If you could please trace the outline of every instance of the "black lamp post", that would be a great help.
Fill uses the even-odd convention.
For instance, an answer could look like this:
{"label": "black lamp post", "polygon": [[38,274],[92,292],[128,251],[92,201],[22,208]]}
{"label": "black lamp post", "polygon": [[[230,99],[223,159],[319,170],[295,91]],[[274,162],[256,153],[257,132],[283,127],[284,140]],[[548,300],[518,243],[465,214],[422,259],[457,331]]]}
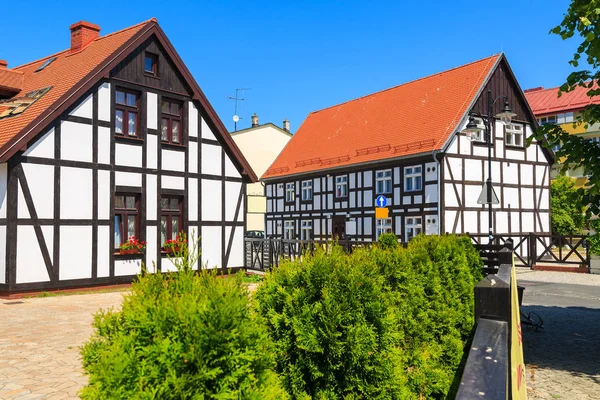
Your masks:
{"label": "black lamp post", "polygon": [[[488,204],[489,240],[489,245],[492,246],[493,236],[492,204],[498,204],[497,197],[492,195],[494,193],[492,185],[491,151],[495,128],[493,113],[493,109],[496,102],[500,99],[504,99],[504,106],[501,112],[495,115],[495,117],[506,123],[510,123],[512,119],[515,115],[509,106],[507,95],[500,95],[494,99],[492,95],[492,91],[488,89],[488,100],[487,115],[483,116],[472,111],[469,114],[469,121],[464,131],[468,133],[469,140],[473,140],[472,134],[478,134],[483,131],[485,132],[485,139],[488,149],[488,176],[478,202],[480,204]],[[485,128],[482,128],[475,122],[474,115],[483,119]]]}

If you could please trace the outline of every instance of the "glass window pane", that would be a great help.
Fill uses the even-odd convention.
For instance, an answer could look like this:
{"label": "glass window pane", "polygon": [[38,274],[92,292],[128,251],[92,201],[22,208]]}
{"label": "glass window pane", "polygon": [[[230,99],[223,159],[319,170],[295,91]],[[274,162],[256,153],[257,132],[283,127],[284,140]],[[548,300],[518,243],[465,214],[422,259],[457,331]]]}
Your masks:
{"label": "glass window pane", "polygon": [[172,225],[172,231],[171,238],[174,239],[176,238],[179,232],[179,226],[178,221],[179,223],[179,217],[175,216],[173,216],[171,217]]}
{"label": "glass window pane", "polygon": [[115,196],[115,208],[125,208],[125,205],[124,196]]}
{"label": "glass window pane", "polygon": [[169,111],[169,102],[165,100],[163,100],[161,106],[161,112],[166,113],[170,112]]}
{"label": "glass window pane", "polygon": [[168,120],[163,118],[162,120],[161,129],[161,140],[164,141],[168,141],[168,125],[169,121]]}
{"label": "glass window pane", "polygon": [[136,105],[136,101],[137,97],[135,94],[127,93],[127,105],[130,106],[135,107]]}
{"label": "glass window pane", "polygon": [[411,178],[407,178],[406,181],[406,190],[409,191],[413,190],[412,184],[412,180]]}
{"label": "glass window pane", "polygon": [[170,209],[174,210],[178,210],[179,208],[179,203],[177,198],[171,198],[170,201]]}
{"label": "glass window pane", "polygon": [[125,93],[120,91],[116,91],[116,103],[121,104],[125,104]]}
{"label": "glass window pane", "polygon": [[116,110],[115,113],[115,133],[123,133],[123,111],[119,110]]}
{"label": "glass window pane", "polygon": [[166,216],[162,216],[161,219],[161,243],[163,244],[166,242],[167,238],[167,218]]}
{"label": "glass window pane", "polygon": [[136,217],[134,216],[128,216],[128,239],[136,235],[136,231],[135,227],[136,223]]}
{"label": "glass window pane", "polygon": [[176,103],[171,103],[170,112],[175,115],[179,115],[179,105]]}
{"label": "glass window pane", "polygon": [[128,112],[128,134],[131,136],[136,136],[137,120],[137,114],[135,113],[130,112],[129,114]]}
{"label": "glass window pane", "polygon": [[146,56],[145,59],[145,71],[148,72],[152,72],[154,71],[153,66],[153,61],[152,57]]}
{"label": "glass window pane", "polygon": [[136,209],[135,203],[135,197],[133,196],[127,196],[126,199],[126,207],[129,209]]}
{"label": "glass window pane", "polygon": [[114,218],[114,244],[115,248],[118,248],[122,242],[121,225],[121,215],[115,215]]}
{"label": "glass window pane", "polygon": [[415,176],[415,190],[421,190],[422,187],[420,186],[422,185],[421,180],[421,176],[417,176],[416,178]]}
{"label": "glass window pane", "polygon": [[176,143],[180,143],[180,137],[179,133],[180,131],[179,127],[180,125],[178,121],[172,121],[172,141]]}
{"label": "glass window pane", "polygon": [[162,197],[164,198],[161,198],[161,209],[169,209],[169,200],[170,199]]}

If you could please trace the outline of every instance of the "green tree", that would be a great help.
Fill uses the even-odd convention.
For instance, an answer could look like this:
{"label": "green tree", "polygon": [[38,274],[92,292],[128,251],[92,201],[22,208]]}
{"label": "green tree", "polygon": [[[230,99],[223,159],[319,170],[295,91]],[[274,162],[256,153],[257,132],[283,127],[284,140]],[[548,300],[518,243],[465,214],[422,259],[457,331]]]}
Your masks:
{"label": "green tree", "polygon": [[[600,89],[598,83],[600,76],[600,0],[572,0],[561,24],[551,29],[550,33],[560,35],[563,41],[577,36],[581,41],[569,64],[576,68],[580,67],[580,60],[585,61],[590,69],[582,69],[571,73],[564,84],[560,86],[559,96],[563,93],[571,91],[578,87],[583,87],[587,89],[587,95],[591,97],[600,95]],[[600,208],[600,147],[577,136],[569,134],[558,125],[550,124],[539,128],[533,137],[540,141],[547,139],[546,146],[562,145],[556,153],[557,158],[563,163],[563,171],[573,168],[582,168],[588,180],[585,188],[578,189],[584,204],[590,205],[587,209],[588,213],[599,214]],[[600,123],[600,104],[593,104],[588,106],[574,122],[574,126],[583,125],[587,126]]]}
{"label": "green tree", "polygon": [[561,175],[552,181],[551,186],[551,216],[552,230],[554,234],[567,235],[579,234],[584,227],[585,217],[584,215],[585,209],[580,193],[575,187],[575,179]]}

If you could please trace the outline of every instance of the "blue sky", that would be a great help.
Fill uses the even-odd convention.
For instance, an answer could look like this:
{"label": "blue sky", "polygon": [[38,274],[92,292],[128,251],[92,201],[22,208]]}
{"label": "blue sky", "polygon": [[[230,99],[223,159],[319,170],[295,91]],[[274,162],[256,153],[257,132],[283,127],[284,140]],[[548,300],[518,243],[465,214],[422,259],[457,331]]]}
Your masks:
{"label": "blue sky", "polygon": [[238,113],[242,118],[237,129],[249,127],[251,114],[257,112],[261,123],[272,122],[280,126],[284,118],[289,118],[294,132],[310,112],[504,51],[523,89],[538,86],[550,87],[560,85],[572,69],[567,63],[578,44],[577,40],[564,41],[547,32],[560,22],[569,2],[564,0],[474,1],[316,1],[255,2],[243,1],[120,1],[48,3],[29,0],[20,7],[4,7],[2,21],[0,59],[7,59],[10,68],[67,48],[69,44],[69,25],[82,19],[100,25],[104,35],[150,18],[156,18],[227,127],[233,131],[234,104],[225,97],[234,95],[236,88],[252,88],[245,93],[246,100]]}

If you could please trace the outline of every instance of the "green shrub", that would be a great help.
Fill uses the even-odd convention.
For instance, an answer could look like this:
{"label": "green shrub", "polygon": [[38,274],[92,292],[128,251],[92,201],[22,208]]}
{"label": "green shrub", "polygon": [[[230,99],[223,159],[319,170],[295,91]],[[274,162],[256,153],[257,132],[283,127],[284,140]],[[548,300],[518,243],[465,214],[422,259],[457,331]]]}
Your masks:
{"label": "green shrub", "polygon": [[379,236],[378,241],[380,245],[384,248],[386,248],[395,247],[399,245],[397,236],[395,234],[391,233],[384,233]]}
{"label": "green shrub", "polygon": [[452,236],[420,236],[411,241],[408,248],[380,246],[358,249],[348,256],[335,247],[330,254],[305,255],[301,261],[286,262],[268,275],[256,294],[257,308],[266,321],[270,336],[276,345],[277,368],[285,388],[294,399],[308,396],[314,398],[446,398],[464,354],[464,347],[474,325],[473,286],[481,277],[481,259],[468,238]]}
{"label": "green shrub", "polygon": [[94,336],[82,348],[84,370],[89,376],[89,384],[79,393],[83,399],[278,399],[285,395],[273,370],[274,361],[265,329],[249,305],[249,298],[240,274],[230,279],[222,279],[207,271],[195,274],[185,259],[178,262],[179,272],[170,274],[148,274],[132,285],[132,293],[125,298],[120,311],[99,312],[94,318]]}

